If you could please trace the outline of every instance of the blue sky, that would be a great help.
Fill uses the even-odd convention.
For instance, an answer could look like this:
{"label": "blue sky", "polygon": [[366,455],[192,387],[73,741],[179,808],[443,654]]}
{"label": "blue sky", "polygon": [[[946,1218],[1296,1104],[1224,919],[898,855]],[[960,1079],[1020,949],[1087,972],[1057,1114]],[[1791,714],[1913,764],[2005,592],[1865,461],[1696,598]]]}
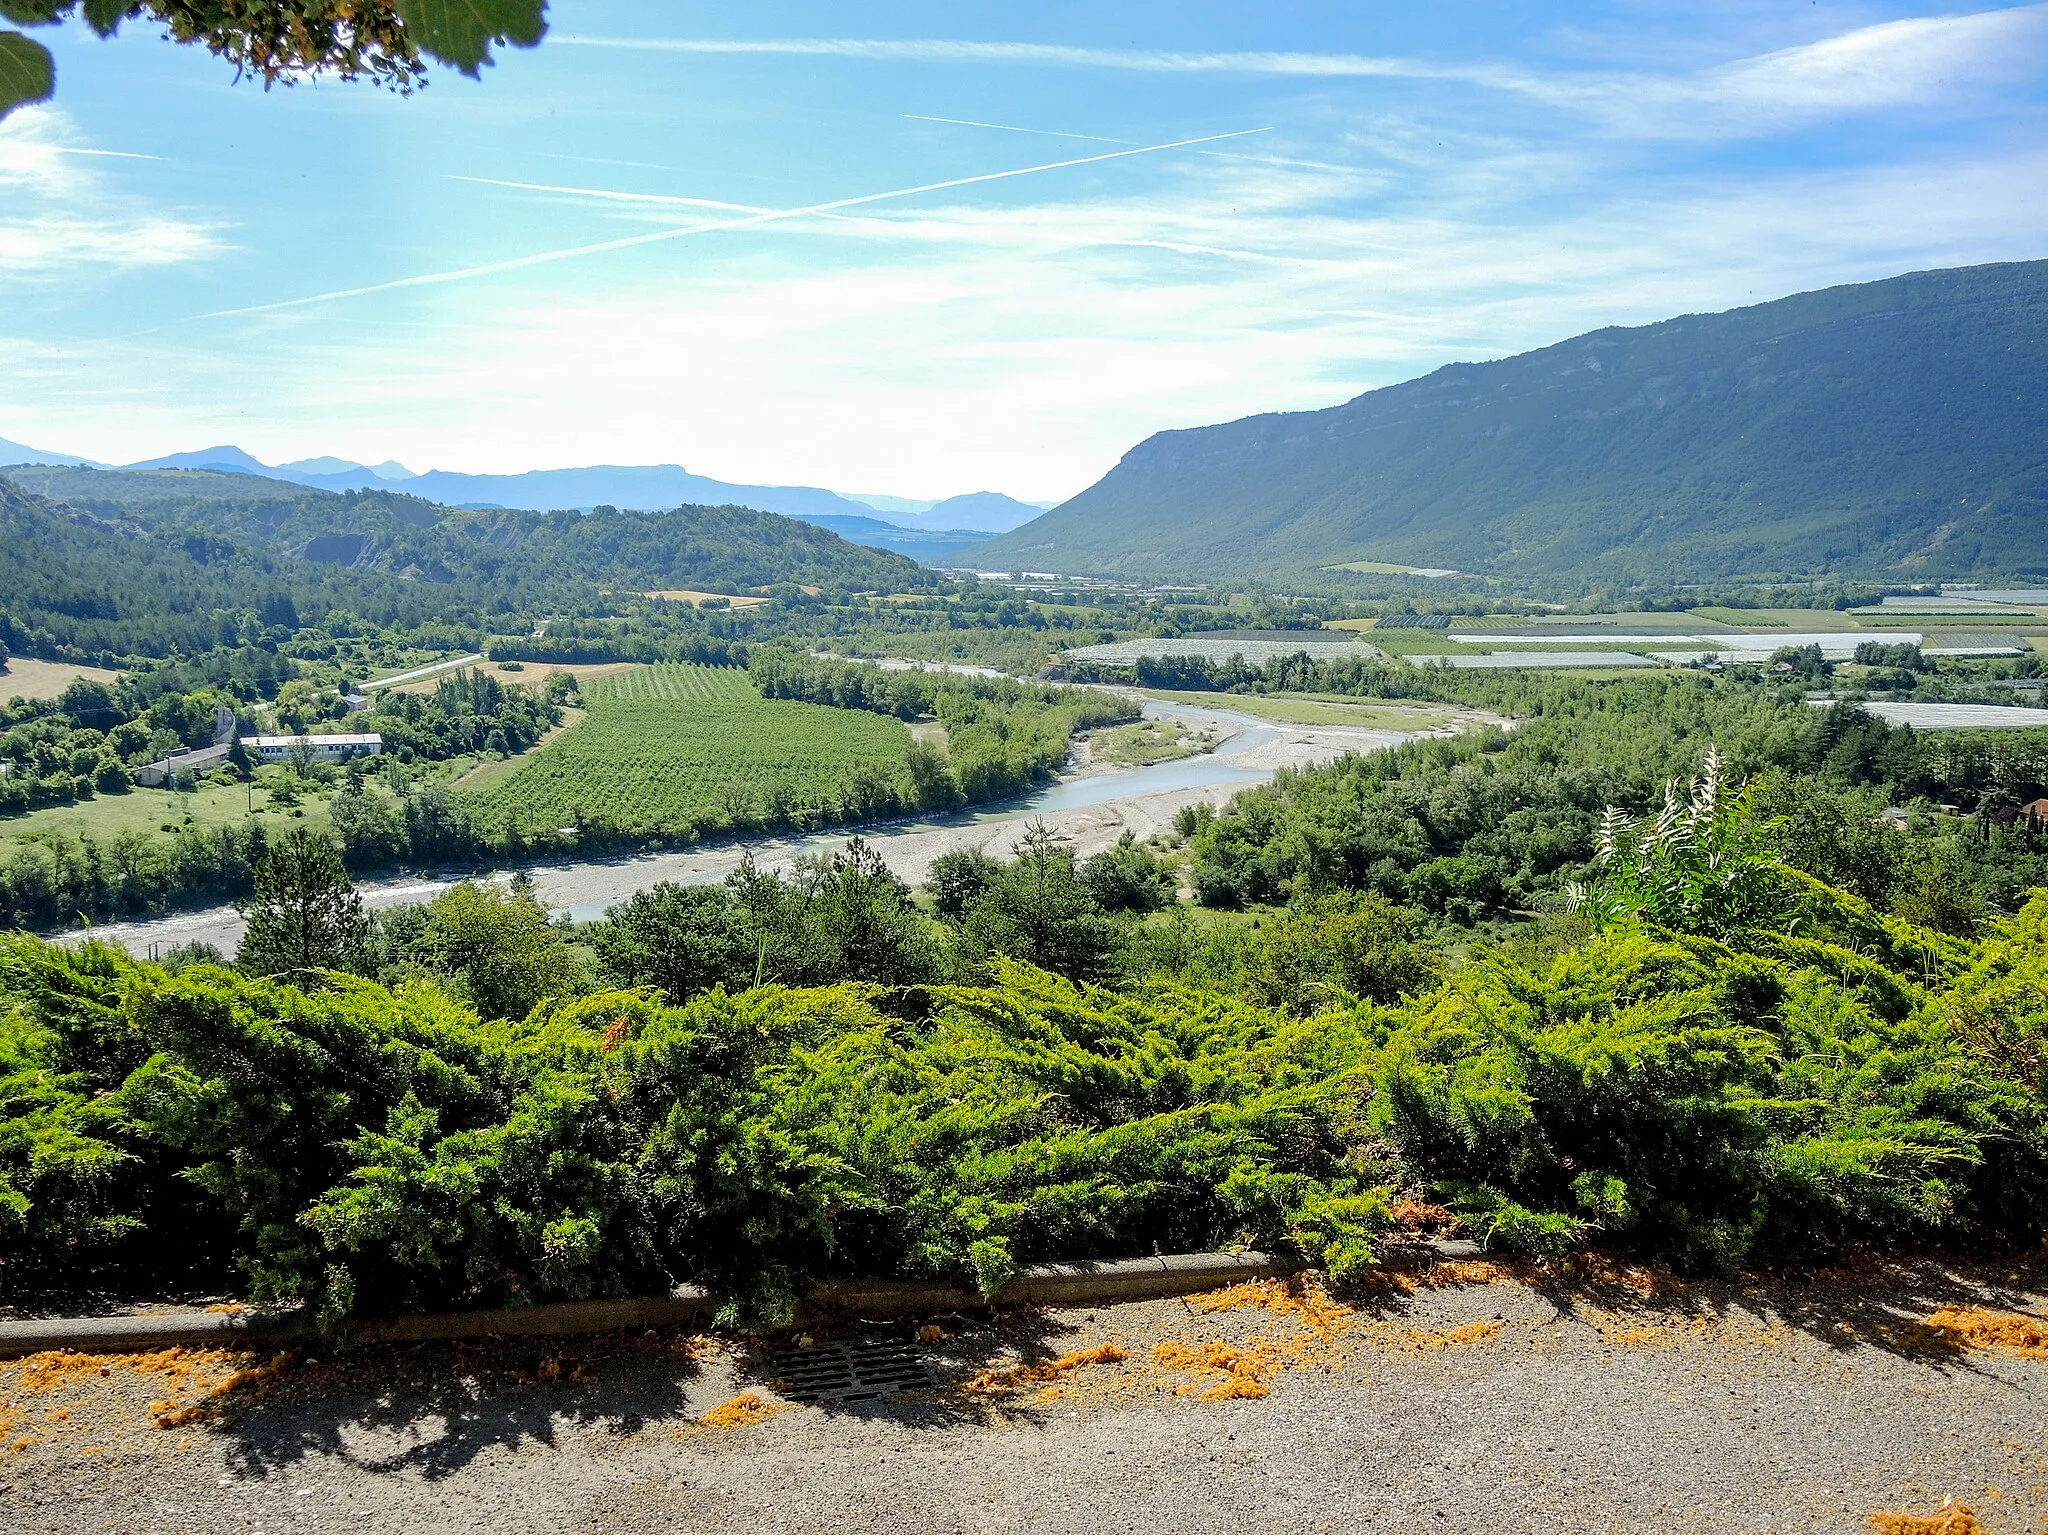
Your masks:
{"label": "blue sky", "polygon": [[[675,462],[721,478],[933,497],[985,488],[1046,500],[1077,492],[1152,430],[1331,403],[1453,360],[1509,354],[1607,323],[1637,323],[1925,267],[2048,256],[2048,5],[1949,11],[1907,3],[1455,3],[725,5],[558,0],[547,41],[469,80],[445,73],[412,99],[332,82],[265,93],[202,52],[165,45],[143,26],[107,44],[76,28],[39,33],[59,57],[57,102],[0,123],[0,437],[114,461],[230,441],[273,461],[323,454],[482,473],[597,462]],[[1133,148],[1146,153],[977,180]]]}

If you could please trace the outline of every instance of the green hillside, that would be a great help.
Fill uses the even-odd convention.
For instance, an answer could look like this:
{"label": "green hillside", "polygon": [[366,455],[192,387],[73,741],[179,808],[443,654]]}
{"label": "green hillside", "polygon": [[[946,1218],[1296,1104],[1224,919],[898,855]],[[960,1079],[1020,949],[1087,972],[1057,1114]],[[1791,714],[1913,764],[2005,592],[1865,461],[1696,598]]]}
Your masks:
{"label": "green hillside", "polygon": [[175,529],[220,534],[308,564],[381,572],[440,583],[483,582],[499,597],[565,580],[660,587],[747,588],[791,581],[842,590],[915,588],[933,579],[907,557],[858,546],[809,523],[738,507],[680,507],[666,512],[461,510],[390,492],[335,493],[249,475],[189,470],[107,470],[22,465],[4,472],[21,487],[70,507],[159,530]]}
{"label": "green hillside", "polygon": [[1152,436],[1091,489],[977,553],[985,563],[1047,569],[1212,575],[1297,572],[1364,559],[1498,574],[1654,582],[1827,573],[1915,578],[2048,573],[2048,261],[1924,273],[1817,292],[1731,312],[1600,331],[1500,362],[1455,365],[1322,411],[1271,415]]}

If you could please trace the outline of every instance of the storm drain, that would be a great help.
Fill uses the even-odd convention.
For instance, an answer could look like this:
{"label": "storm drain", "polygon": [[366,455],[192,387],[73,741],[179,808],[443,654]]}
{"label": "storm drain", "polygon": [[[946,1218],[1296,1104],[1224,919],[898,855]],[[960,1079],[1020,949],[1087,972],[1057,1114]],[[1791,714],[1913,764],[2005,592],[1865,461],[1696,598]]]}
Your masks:
{"label": "storm drain", "polygon": [[903,1390],[931,1386],[933,1379],[929,1358],[915,1345],[898,1341],[819,1344],[808,1348],[789,1348],[775,1356],[773,1364],[777,1389],[784,1395],[809,1405],[827,1405],[883,1399]]}

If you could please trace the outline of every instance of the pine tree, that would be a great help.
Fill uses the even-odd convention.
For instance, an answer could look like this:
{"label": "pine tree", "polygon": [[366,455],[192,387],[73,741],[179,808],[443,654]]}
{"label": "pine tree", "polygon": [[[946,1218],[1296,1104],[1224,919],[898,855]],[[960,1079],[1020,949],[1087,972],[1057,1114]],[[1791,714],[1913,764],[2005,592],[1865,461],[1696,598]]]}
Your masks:
{"label": "pine tree", "polygon": [[255,975],[312,968],[360,970],[367,964],[370,923],[362,903],[331,840],[309,828],[298,827],[281,836],[255,871],[253,896],[237,906],[248,926],[237,957],[238,967]]}

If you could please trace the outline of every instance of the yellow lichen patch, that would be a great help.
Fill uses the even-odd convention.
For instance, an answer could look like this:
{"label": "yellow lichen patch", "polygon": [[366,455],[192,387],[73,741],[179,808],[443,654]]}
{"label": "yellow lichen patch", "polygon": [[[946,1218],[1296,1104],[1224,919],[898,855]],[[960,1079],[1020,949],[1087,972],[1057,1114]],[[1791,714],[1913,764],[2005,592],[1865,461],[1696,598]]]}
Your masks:
{"label": "yellow lichen patch", "polygon": [[1072,1352],[1050,1361],[1027,1363],[984,1371],[965,1384],[964,1390],[980,1394],[1004,1394],[1058,1380],[1084,1367],[1117,1363],[1127,1359],[1126,1351],[1116,1343],[1101,1343],[1090,1348]]}
{"label": "yellow lichen patch", "polygon": [[2034,1316],[1964,1307],[1944,1307],[1933,1314],[1922,1326],[1945,1341],[1968,1348],[2010,1351],[2029,1358],[2048,1358],[2048,1323]]}
{"label": "yellow lichen patch", "polygon": [[746,1392],[712,1408],[696,1421],[700,1427],[717,1430],[730,1430],[763,1422],[788,1409],[788,1404],[770,1401],[753,1392]]}
{"label": "yellow lichen patch", "polygon": [[1171,1340],[1155,1346],[1152,1362],[1164,1369],[1196,1375],[1201,1378],[1178,1389],[1178,1395],[1194,1395],[1198,1400],[1216,1402],[1235,1399],[1259,1399],[1270,1394],[1269,1378],[1279,1367],[1279,1361],[1270,1347],[1255,1339],[1244,1345],[1216,1341],[1194,1346]]}
{"label": "yellow lichen patch", "polygon": [[1880,1535],[1988,1535],[1987,1528],[1967,1505],[1946,1499],[1942,1511],[1929,1515],[1887,1511],[1870,1514],[1867,1522]]}
{"label": "yellow lichen patch", "polygon": [[1203,1314],[1260,1309],[1291,1318],[1320,1337],[1327,1338],[1355,1323],[1356,1311],[1332,1299],[1313,1276],[1295,1276],[1289,1278],[1252,1281],[1187,1299],[1190,1309]]}

